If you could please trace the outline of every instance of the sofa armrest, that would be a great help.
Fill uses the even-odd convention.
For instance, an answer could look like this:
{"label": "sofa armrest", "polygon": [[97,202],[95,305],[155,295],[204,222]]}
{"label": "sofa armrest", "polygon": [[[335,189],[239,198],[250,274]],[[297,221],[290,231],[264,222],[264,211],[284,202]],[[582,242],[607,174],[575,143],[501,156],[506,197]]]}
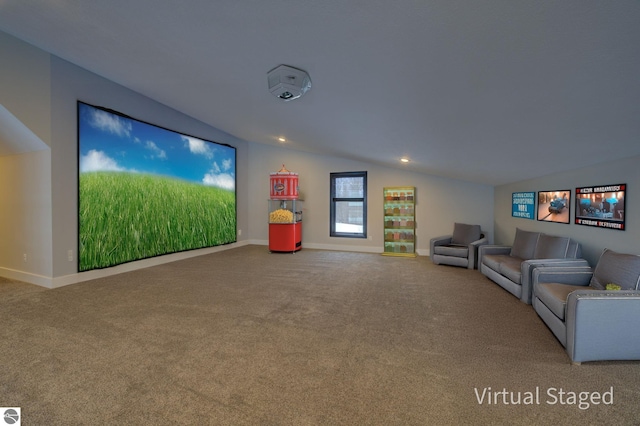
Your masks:
{"label": "sofa armrest", "polygon": [[482,245],[487,245],[489,241],[487,237],[485,237],[471,243],[470,242],[470,246],[473,246],[478,247]]}
{"label": "sofa armrest", "polygon": [[493,245],[486,244],[478,246],[478,265],[482,265],[482,257],[485,255],[509,255],[511,252],[511,246]]}
{"label": "sofa armrest", "polygon": [[488,237],[484,237],[480,239],[473,242],[469,244],[468,261],[469,262],[468,267],[470,269],[478,269],[479,264],[475,257],[479,258],[478,251],[479,247],[488,244]]}
{"label": "sofa armrest", "polygon": [[568,354],[573,362],[608,360],[640,360],[640,327],[636,327],[640,313],[640,291],[629,290],[615,291],[583,289],[570,293],[567,299],[565,322],[567,335],[566,339],[567,343],[566,348]]}
{"label": "sofa armrest", "polygon": [[[552,268],[563,268],[567,270],[567,272],[576,272],[585,271],[592,272],[587,261],[583,259],[564,259],[534,259],[526,260],[521,263],[521,280],[522,290],[521,301],[528,304],[531,304],[533,291],[533,272],[538,268],[543,268],[547,267]],[[556,269],[556,273],[561,273],[560,269]],[[573,284],[576,285],[587,285],[585,284]],[[575,268],[584,268],[582,269],[577,269]]]}
{"label": "sofa armrest", "polygon": [[443,236],[435,237],[430,240],[430,245],[433,246],[442,245],[446,245],[451,244],[451,243],[453,236],[451,235],[445,235]]}
{"label": "sofa armrest", "polygon": [[446,235],[438,237],[437,237],[430,239],[430,249],[429,253],[432,257],[434,253],[434,248],[435,246],[446,245],[450,244],[452,240],[453,235]]}

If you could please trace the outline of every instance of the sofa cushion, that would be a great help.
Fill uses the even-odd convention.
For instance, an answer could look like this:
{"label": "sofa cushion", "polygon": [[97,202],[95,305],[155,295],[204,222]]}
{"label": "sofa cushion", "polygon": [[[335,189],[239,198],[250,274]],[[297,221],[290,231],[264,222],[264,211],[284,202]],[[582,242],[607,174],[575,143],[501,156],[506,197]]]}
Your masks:
{"label": "sofa cushion", "polygon": [[495,271],[499,273],[500,271],[500,264],[511,257],[508,255],[497,255],[494,254],[490,255],[484,255],[482,258],[482,263],[486,266]]}
{"label": "sofa cushion", "polygon": [[638,290],[640,281],[640,256],[615,252],[605,248],[596,266],[590,285],[595,288],[600,289],[604,289],[607,284],[611,283],[619,285],[624,290]]}
{"label": "sofa cushion", "polygon": [[568,247],[569,249],[570,238],[541,234],[536,245],[533,258],[536,259],[563,259],[567,257]]}
{"label": "sofa cushion", "polygon": [[469,251],[468,246],[456,245],[444,245],[442,246],[434,246],[434,254],[449,256],[458,257],[468,258]]}
{"label": "sofa cushion", "polygon": [[532,259],[533,258],[536,246],[540,233],[536,232],[525,231],[518,228],[516,230],[516,234],[513,245],[511,251],[511,256],[512,256],[526,260]]}
{"label": "sofa cushion", "polygon": [[481,238],[481,230],[480,225],[472,225],[460,223],[454,223],[454,229],[452,239],[452,244],[457,245],[467,245]]}
{"label": "sofa cushion", "polygon": [[505,257],[500,264],[500,268],[498,272],[513,282],[517,284],[521,284],[521,266],[523,259],[511,256],[505,256]]}
{"label": "sofa cushion", "polygon": [[566,302],[569,294],[574,291],[587,289],[590,287],[553,283],[540,283],[536,285],[535,292],[535,296],[556,316],[564,322]]}

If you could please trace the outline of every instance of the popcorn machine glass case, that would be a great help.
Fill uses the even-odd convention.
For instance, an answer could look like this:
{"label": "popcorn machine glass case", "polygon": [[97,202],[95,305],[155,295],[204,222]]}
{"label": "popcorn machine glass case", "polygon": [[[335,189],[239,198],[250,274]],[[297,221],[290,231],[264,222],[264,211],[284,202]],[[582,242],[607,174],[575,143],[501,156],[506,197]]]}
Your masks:
{"label": "popcorn machine glass case", "polygon": [[295,200],[269,199],[269,250],[272,252],[295,252],[302,248],[301,240],[302,230],[302,200]]}

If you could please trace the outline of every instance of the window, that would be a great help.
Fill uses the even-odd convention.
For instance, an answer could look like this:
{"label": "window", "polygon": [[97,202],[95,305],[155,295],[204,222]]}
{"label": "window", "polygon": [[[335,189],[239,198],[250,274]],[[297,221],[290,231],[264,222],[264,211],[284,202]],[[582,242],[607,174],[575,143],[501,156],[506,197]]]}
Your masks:
{"label": "window", "polygon": [[330,173],[330,236],[335,237],[343,237],[366,238],[367,198],[367,172],[352,172]]}

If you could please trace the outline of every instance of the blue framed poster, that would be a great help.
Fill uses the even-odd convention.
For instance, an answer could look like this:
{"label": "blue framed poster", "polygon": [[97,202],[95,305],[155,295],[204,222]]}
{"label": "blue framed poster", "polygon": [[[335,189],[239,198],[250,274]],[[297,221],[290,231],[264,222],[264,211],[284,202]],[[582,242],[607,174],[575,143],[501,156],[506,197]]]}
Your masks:
{"label": "blue framed poster", "polygon": [[515,217],[529,219],[533,220],[535,217],[535,192],[513,192],[512,195],[512,216]]}

